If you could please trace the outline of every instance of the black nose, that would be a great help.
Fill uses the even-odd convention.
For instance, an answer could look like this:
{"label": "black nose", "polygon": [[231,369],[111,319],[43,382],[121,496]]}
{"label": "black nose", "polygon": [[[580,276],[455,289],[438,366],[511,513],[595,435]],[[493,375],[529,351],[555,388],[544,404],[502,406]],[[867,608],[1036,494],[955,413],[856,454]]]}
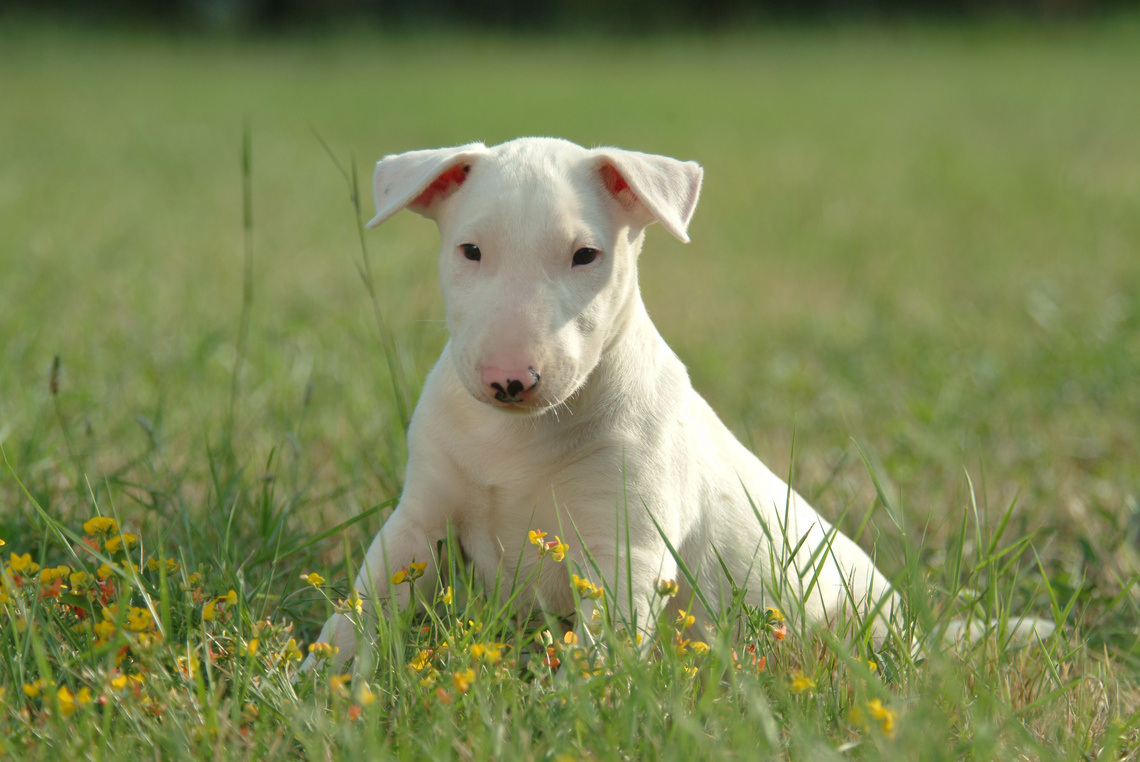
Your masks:
{"label": "black nose", "polygon": [[520,395],[526,390],[533,389],[538,385],[540,378],[539,374],[532,368],[528,368],[532,382],[527,388],[522,381],[517,379],[508,379],[505,386],[497,382],[490,384],[496,391],[495,396],[496,400],[503,402],[516,402],[521,401]]}

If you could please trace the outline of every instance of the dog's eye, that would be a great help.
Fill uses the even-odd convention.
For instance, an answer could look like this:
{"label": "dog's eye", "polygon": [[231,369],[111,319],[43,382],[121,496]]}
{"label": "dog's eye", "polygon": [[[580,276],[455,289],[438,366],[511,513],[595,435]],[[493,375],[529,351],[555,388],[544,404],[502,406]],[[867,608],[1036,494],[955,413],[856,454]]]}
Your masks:
{"label": "dog's eye", "polygon": [[572,261],[574,266],[587,265],[593,262],[596,258],[599,252],[595,249],[587,247],[578,249],[574,254]]}
{"label": "dog's eye", "polygon": [[467,243],[460,246],[463,251],[464,256],[471,261],[481,261],[481,253],[479,248],[473,244]]}

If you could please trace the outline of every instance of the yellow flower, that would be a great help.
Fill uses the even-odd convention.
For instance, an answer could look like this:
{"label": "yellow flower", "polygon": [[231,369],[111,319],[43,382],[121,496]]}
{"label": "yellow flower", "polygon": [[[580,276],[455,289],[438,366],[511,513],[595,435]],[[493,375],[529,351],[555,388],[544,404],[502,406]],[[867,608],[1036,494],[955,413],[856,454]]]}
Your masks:
{"label": "yellow flower", "polygon": [[784,622],[785,618],[782,612],[778,608],[772,607],[767,607],[765,611],[769,612],[769,616],[770,620],[778,622]]}
{"label": "yellow flower", "polygon": [[441,593],[438,597],[439,601],[446,605],[451,605],[453,600],[453,591],[451,586],[448,586],[445,591]]}
{"label": "yellow flower", "polygon": [[692,626],[695,622],[695,616],[687,613],[685,610],[680,610],[676,621],[679,629],[686,629]]}
{"label": "yellow flower", "polygon": [[186,652],[188,654],[176,657],[177,666],[181,674],[188,679],[193,679],[197,672],[199,665],[199,661],[196,655],[190,652]]}
{"label": "yellow flower", "polygon": [[[172,558],[170,558],[165,560],[166,573],[169,575],[176,573],[180,568],[180,564]],[[162,564],[157,560],[151,557],[146,563],[151,572],[158,571]]]}
{"label": "yellow flower", "polygon": [[112,568],[108,565],[104,563],[96,570],[96,574],[101,580],[105,580],[111,577],[114,573]]}
{"label": "yellow flower", "polygon": [[67,577],[71,572],[70,566],[62,565],[61,566],[44,568],[40,575],[40,579],[41,583],[49,585],[59,579]]}
{"label": "yellow flower", "polygon": [[92,699],[89,688],[84,687],[74,694],[65,686],[59,689],[57,693],[57,700],[60,713],[65,717],[69,717],[75,713],[77,709],[90,703]]}
{"label": "yellow flower", "polygon": [[351,674],[342,674],[329,677],[329,684],[330,688],[334,694],[343,697],[347,697],[348,693],[345,686],[351,681]]}
{"label": "yellow flower", "polygon": [[202,613],[202,619],[207,622],[213,622],[216,618],[216,612],[217,600],[212,599],[204,605]]}
{"label": "yellow flower", "polygon": [[569,546],[561,541],[557,535],[555,541],[547,544],[547,549],[552,560],[556,562],[561,562],[564,558]]}
{"label": "yellow flower", "polygon": [[249,656],[253,657],[257,653],[259,646],[259,638],[251,638],[247,643],[245,647],[245,653]]}
{"label": "yellow flower", "polygon": [[315,572],[310,573],[301,575],[301,580],[315,587],[318,587],[326,581],[322,576]]}
{"label": "yellow flower", "polygon": [[238,598],[235,590],[230,589],[226,595],[219,598],[219,602],[223,602],[229,605],[236,605]]}
{"label": "yellow flower", "polygon": [[12,553],[10,555],[9,566],[12,572],[25,573],[29,575],[34,574],[40,569],[40,565],[32,561],[30,553],[19,555]]}
{"label": "yellow flower", "polygon": [[330,658],[339,652],[339,648],[330,644],[322,642],[309,644],[308,651],[317,660],[324,660]]}
{"label": "yellow flower", "polygon": [[881,732],[889,738],[893,738],[896,731],[897,712],[883,705],[881,699],[872,699],[863,707],[856,706],[851,711],[851,721],[869,731],[872,727],[872,722],[877,723]]}
{"label": "yellow flower", "polygon": [[155,628],[155,623],[149,610],[145,608],[131,606],[129,610],[127,618],[127,625],[130,630],[134,632],[144,632]]}
{"label": "yellow flower", "polygon": [[563,637],[563,642],[567,645],[573,646],[577,644],[578,640],[578,636],[572,631],[567,631]]}
{"label": "yellow flower", "polygon": [[204,579],[202,573],[194,570],[187,578],[187,584],[191,587],[195,587],[201,585]]}
{"label": "yellow flower", "polygon": [[334,608],[337,613],[345,614],[350,611],[355,612],[358,616],[362,614],[363,601],[354,587],[352,594],[347,600],[343,599],[338,601]]}
{"label": "yellow flower", "polygon": [[359,705],[364,706],[368,706],[375,702],[376,698],[375,694],[366,683],[361,683],[356,692],[356,699]]}
{"label": "yellow flower", "polygon": [[813,691],[817,686],[813,680],[801,671],[796,674],[790,684],[790,688],[793,693],[798,694]]}
{"label": "yellow flower", "polygon": [[402,583],[407,580],[407,575],[406,570],[402,568],[390,577],[390,582],[394,585],[398,585]]}
{"label": "yellow flower", "polygon": [[134,546],[138,541],[138,535],[127,533],[125,534],[118,534],[107,540],[104,547],[107,552],[112,553],[117,552],[120,548],[124,547],[128,549]]}
{"label": "yellow flower", "polygon": [[409,575],[413,580],[423,576],[426,568],[426,562],[414,562],[414,561],[408,565]]}
{"label": "yellow flower", "polygon": [[679,590],[679,586],[677,582],[673,580],[656,580],[656,590],[659,596],[664,597],[669,597],[677,594]]}
{"label": "yellow flower", "polygon": [[113,637],[116,631],[116,627],[113,622],[104,620],[94,624],[93,629],[97,639],[97,644],[101,644]]}
{"label": "yellow flower", "polygon": [[469,653],[476,659],[484,661],[490,664],[496,664],[501,660],[503,644],[495,643],[489,644],[474,644],[469,647]]}
{"label": "yellow flower", "polygon": [[532,544],[538,546],[540,549],[544,547],[544,539],[547,533],[540,530],[531,530],[528,534],[528,541]]}
{"label": "yellow flower", "polygon": [[290,639],[285,646],[283,653],[284,657],[288,660],[295,661],[299,661],[304,657],[298,646],[295,639],[291,638]]}
{"label": "yellow flower", "polygon": [[72,588],[79,588],[83,587],[88,583],[90,576],[86,571],[81,571],[70,574],[69,579]]}
{"label": "yellow flower", "polygon": [[417,672],[422,672],[430,663],[433,652],[428,649],[423,649],[417,654],[408,665],[409,668]]}
{"label": "yellow flower", "polygon": [[475,679],[475,673],[471,668],[464,671],[455,673],[452,678],[453,684],[458,693],[466,693]]}
{"label": "yellow flower", "polygon": [[707,654],[709,652],[710,648],[708,644],[704,642],[696,641],[698,642],[692,642],[689,647],[694,654],[701,655]]}
{"label": "yellow flower", "polygon": [[580,597],[588,599],[596,600],[602,597],[603,591],[587,579],[581,578],[577,575],[573,573],[572,577],[574,586]]}
{"label": "yellow flower", "polygon": [[97,516],[84,523],[83,528],[86,533],[91,536],[116,534],[119,528],[116,520],[108,517],[99,517]]}
{"label": "yellow flower", "polygon": [[46,687],[46,681],[43,679],[39,679],[31,683],[25,683],[23,686],[23,691],[28,698],[36,698],[41,695],[42,690]]}

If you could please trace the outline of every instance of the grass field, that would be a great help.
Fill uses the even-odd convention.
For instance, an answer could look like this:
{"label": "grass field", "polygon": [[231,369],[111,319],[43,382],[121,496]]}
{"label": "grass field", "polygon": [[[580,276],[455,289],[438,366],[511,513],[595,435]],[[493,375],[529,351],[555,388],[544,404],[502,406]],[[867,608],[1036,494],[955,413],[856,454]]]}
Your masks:
{"label": "grass field", "polygon": [[[1140,757],[1140,87],[1140,22],[1134,17],[1066,26],[843,27],[659,39],[522,39],[455,32],[406,37],[343,31],[246,40],[59,28],[0,15],[0,448],[0,540],[5,541],[0,641],[0,758],[241,758],[678,759],[710,758],[1023,759]],[[290,686],[295,663],[332,607],[402,483],[403,415],[446,338],[435,277],[435,227],[409,213],[366,235],[370,296],[344,166],[369,171],[383,153],[539,133],[698,160],[707,172],[688,247],[651,229],[640,269],[649,311],[711,405],[755,452],[851,533],[874,510],[861,541],[909,597],[913,622],[925,630],[965,611],[1056,617],[1063,626],[1043,645],[1005,650],[996,634],[964,649],[931,649],[916,663],[901,644],[877,653],[760,611],[733,611],[703,654],[683,645],[684,625],[666,621],[653,659],[630,657],[620,627],[605,629],[606,663],[563,641],[558,622],[518,622],[474,589],[425,615],[404,612],[381,623],[379,664],[348,682],[326,675]],[[127,555],[87,520],[112,515],[136,540]],[[242,186],[248,179],[252,204],[247,248]],[[253,148],[243,174],[243,126]],[[570,679],[552,682],[554,660]]]}

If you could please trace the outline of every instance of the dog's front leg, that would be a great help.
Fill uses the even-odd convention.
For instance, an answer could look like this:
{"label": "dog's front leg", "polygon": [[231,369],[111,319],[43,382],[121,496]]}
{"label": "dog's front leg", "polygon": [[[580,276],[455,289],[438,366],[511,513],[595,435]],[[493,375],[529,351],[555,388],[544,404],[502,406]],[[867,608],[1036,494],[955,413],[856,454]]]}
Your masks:
{"label": "dog's front leg", "polygon": [[[438,576],[438,560],[435,556],[436,544],[442,534],[412,517],[412,511],[406,508],[407,492],[403,500],[378,533],[367,552],[364,562],[353,585],[361,603],[358,612],[335,613],[324,625],[317,641],[327,643],[338,649],[332,660],[334,670],[340,670],[345,662],[357,654],[357,621],[363,625],[360,641],[361,648],[370,647],[371,641],[367,634],[368,626],[376,618],[375,601],[391,600],[398,606],[408,605],[412,583],[421,591],[434,589]],[[301,671],[306,672],[316,665],[311,654],[302,665]],[[404,569],[404,579],[393,585],[392,576]],[[410,564],[426,563],[419,580],[413,579],[421,571]]]}
{"label": "dog's front leg", "polygon": [[[676,561],[663,544],[659,547],[631,548],[623,549],[616,555],[595,556],[580,574],[599,590],[603,591],[612,624],[619,633],[624,630],[637,650],[644,652],[648,647],[657,628],[657,617],[665,606],[666,598],[658,594],[658,582],[674,580],[678,572]],[[593,597],[589,587],[582,585],[577,590],[579,602],[576,632],[579,644],[590,645],[595,644],[605,613],[602,599]]]}

